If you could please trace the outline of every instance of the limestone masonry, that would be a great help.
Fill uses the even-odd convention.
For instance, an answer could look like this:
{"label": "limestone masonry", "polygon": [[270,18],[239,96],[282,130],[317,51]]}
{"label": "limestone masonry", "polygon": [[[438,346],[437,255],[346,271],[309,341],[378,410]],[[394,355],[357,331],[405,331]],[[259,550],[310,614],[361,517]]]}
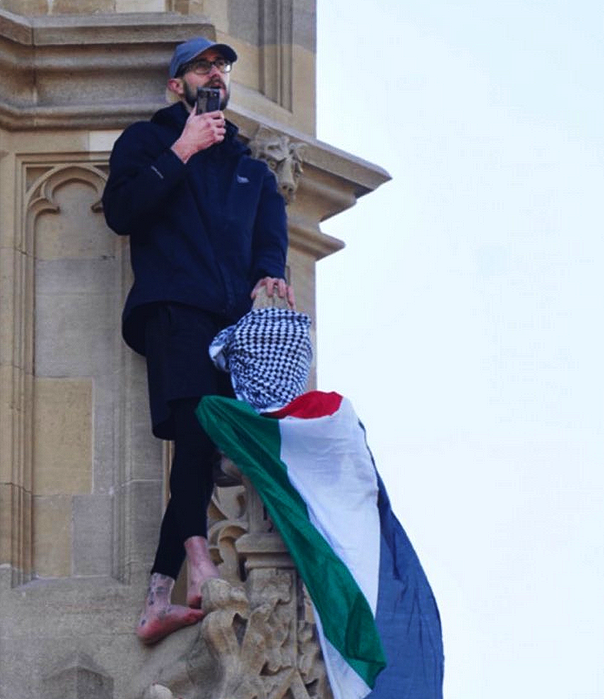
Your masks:
{"label": "limestone masonry", "polygon": [[315,140],[315,0],[0,0],[0,699],[148,699],[158,697],[246,699],[258,696],[324,699],[330,695],[303,587],[256,494],[246,485],[216,490],[211,509],[211,544],[226,581],[213,581],[205,597],[208,615],[203,623],[176,633],[154,648],[143,648],[134,633],[166,497],[169,448],[150,436],[144,361],[125,347],[120,336],[120,312],[131,280],[127,244],[106,227],[100,205],[112,144],[127,124],[148,117],[164,104],[168,61],[176,44],[197,34],[229,42],[239,54],[229,115],[261,158],[268,143],[278,144],[282,154],[276,167],[288,204],[290,239],[288,266],[300,310],[315,318],[315,261],[342,248],[340,242],[321,233],[319,222],[346,209],[389,177],[383,170]]}

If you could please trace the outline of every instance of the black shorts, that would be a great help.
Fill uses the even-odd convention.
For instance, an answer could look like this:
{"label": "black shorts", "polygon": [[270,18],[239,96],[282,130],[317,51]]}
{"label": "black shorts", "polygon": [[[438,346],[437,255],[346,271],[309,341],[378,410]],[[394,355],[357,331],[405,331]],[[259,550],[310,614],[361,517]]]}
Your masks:
{"label": "black shorts", "polygon": [[145,326],[145,347],[147,366],[149,397],[153,434],[162,439],[174,439],[170,401],[184,398],[201,397],[205,395],[221,395],[234,397],[229,374],[217,370],[209,357],[208,348],[217,333],[228,325],[229,321],[195,307],[174,303],[164,303],[153,306]]}

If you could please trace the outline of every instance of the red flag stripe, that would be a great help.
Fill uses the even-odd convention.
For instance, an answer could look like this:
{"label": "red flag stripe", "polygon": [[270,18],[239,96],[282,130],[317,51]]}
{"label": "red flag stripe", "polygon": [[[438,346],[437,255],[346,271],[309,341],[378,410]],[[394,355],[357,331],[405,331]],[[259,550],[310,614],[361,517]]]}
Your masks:
{"label": "red flag stripe", "polygon": [[343,397],[339,394],[334,392],[311,391],[296,398],[283,408],[273,412],[265,413],[264,416],[272,418],[281,419],[285,417],[294,417],[302,419],[310,419],[323,417],[331,415],[335,413],[339,410]]}

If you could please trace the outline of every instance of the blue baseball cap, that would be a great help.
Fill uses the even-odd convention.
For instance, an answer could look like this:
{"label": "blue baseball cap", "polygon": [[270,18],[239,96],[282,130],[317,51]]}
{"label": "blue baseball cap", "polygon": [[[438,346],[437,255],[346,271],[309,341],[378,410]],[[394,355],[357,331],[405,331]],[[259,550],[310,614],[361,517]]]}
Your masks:
{"label": "blue baseball cap", "polygon": [[177,74],[181,67],[209,48],[213,48],[221,53],[226,60],[233,62],[237,61],[237,54],[231,47],[225,44],[217,43],[203,37],[195,37],[177,46],[171,59],[169,75],[173,79]]}

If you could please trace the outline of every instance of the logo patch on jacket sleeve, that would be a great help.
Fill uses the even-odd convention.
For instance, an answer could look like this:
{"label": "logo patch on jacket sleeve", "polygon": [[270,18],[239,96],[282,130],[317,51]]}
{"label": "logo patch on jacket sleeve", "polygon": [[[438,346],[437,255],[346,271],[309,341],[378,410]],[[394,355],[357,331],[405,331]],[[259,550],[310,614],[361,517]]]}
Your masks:
{"label": "logo patch on jacket sleeve", "polygon": [[236,178],[238,183],[242,184],[249,183],[249,179],[247,177],[237,174]]}

